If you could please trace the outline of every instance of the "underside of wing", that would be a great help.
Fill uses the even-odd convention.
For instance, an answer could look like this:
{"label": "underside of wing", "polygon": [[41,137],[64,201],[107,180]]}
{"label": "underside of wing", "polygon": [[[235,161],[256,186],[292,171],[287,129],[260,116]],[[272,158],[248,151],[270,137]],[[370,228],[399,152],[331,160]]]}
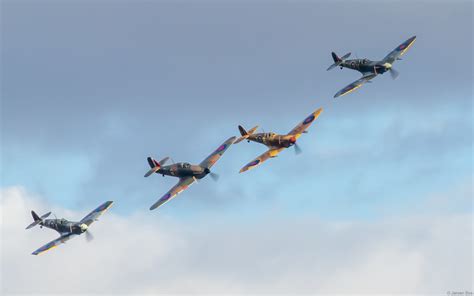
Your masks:
{"label": "underside of wing", "polygon": [[81,219],[80,223],[84,223],[88,225],[89,226],[95,221],[112,206],[113,202],[114,201],[107,201],[95,209],[87,215],[82,219]]}
{"label": "underside of wing", "polygon": [[401,44],[388,54],[383,60],[383,62],[389,63],[391,64],[395,61],[401,56],[411,47],[414,42],[417,36],[413,36]]}
{"label": "underside of wing", "polygon": [[65,234],[41,247],[32,253],[32,255],[37,255],[47,251],[55,247],[56,247],[62,243],[64,243],[68,240],[77,235],[74,234]]}
{"label": "underside of wing", "polygon": [[232,137],[228,139],[204,160],[200,163],[200,166],[207,168],[211,168],[224,153],[234,142],[236,138],[237,137]]}
{"label": "underside of wing", "polygon": [[304,131],[318,118],[321,113],[323,109],[319,108],[308,116],[305,120],[300,123],[287,134],[289,135],[293,135],[297,138],[299,138]]}
{"label": "underside of wing", "polygon": [[360,87],[367,82],[376,76],[375,74],[368,74],[370,75],[366,75],[352,83],[348,85],[342,89],[334,95],[334,98],[345,95],[355,90]]}
{"label": "underside of wing", "polygon": [[261,155],[257,157],[257,158],[250,162],[241,169],[240,172],[241,173],[254,168],[261,164],[268,159],[274,157],[275,157],[285,148],[275,148],[267,151]]}
{"label": "underside of wing", "polygon": [[155,209],[174,198],[175,197],[180,193],[189,187],[195,180],[195,179],[191,177],[186,177],[188,178],[181,178],[177,184],[173,187],[162,197],[154,204],[150,207],[150,211]]}

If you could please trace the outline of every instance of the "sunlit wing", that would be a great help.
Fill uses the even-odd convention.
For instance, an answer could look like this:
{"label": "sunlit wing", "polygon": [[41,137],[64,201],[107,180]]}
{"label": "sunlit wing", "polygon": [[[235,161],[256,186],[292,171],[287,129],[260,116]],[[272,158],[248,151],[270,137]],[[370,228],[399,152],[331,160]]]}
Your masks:
{"label": "sunlit wing", "polygon": [[62,243],[64,243],[68,240],[77,235],[74,234],[65,234],[41,247],[32,253],[32,255],[37,255],[56,247]]}
{"label": "sunlit wing", "polygon": [[297,138],[299,138],[304,131],[312,124],[314,120],[318,118],[321,113],[323,109],[321,107],[314,112],[309,115],[305,120],[300,123],[287,134],[289,135],[293,135]]}
{"label": "sunlit wing", "polygon": [[114,201],[107,201],[95,209],[87,215],[82,219],[81,218],[80,223],[83,223],[88,225],[89,226],[95,221],[112,206],[113,202]]}
{"label": "sunlit wing", "polygon": [[391,64],[395,61],[407,51],[411,46],[414,42],[417,36],[413,36],[401,44],[387,55],[383,60],[383,62],[389,63]]}
{"label": "sunlit wing", "polygon": [[351,92],[362,86],[364,84],[375,77],[376,77],[376,74],[368,74],[370,75],[366,75],[352,83],[348,85],[335,94],[334,97],[335,98],[342,96]]}
{"label": "sunlit wing", "polygon": [[189,187],[195,180],[193,177],[187,177],[185,178],[181,178],[177,184],[173,187],[162,197],[154,204],[150,207],[150,210],[153,210],[174,198],[175,197],[180,193]]}
{"label": "sunlit wing", "polygon": [[243,167],[240,171],[240,173],[241,173],[254,168],[261,164],[268,159],[274,157],[275,157],[285,148],[272,148],[261,155]]}
{"label": "sunlit wing", "polygon": [[224,153],[234,142],[236,138],[237,137],[232,137],[227,140],[221,145],[210,155],[204,160],[200,163],[200,166],[207,168],[211,168]]}

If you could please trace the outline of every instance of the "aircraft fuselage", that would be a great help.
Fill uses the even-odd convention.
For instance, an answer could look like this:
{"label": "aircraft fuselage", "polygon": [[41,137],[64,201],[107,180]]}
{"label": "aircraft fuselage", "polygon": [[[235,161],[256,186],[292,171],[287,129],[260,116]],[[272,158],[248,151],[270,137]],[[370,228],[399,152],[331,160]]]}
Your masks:
{"label": "aircraft fuselage", "polygon": [[269,147],[287,148],[293,146],[296,142],[296,137],[292,135],[280,135],[273,133],[258,133],[250,135],[247,139],[248,141],[252,141],[263,144]]}
{"label": "aircraft fuselage", "polygon": [[41,226],[49,228],[55,230],[60,233],[68,233],[81,234],[86,231],[88,227],[86,224],[82,224],[78,222],[75,222],[69,221],[65,219],[45,219],[44,221],[40,223]]}
{"label": "aircraft fuselage", "polygon": [[158,174],[171,176],[176,177],[194,177],[198,179],[201,179],[211,172],[208,168],[202,167],[198,165],[192,165],[188,163],[176,163],[171,165],[166,166],[162,166],[156,173]]}
{"label": "aircraft fuselage", "polygon": [[364,74],[367,73],[382,74],[387,71],[388,71],[391,66],[390,64],[381,62],[382,61],[373,61],[366,59],[353,59],[349,60],[345,60],[339,65],[342,67],[358,71]]}

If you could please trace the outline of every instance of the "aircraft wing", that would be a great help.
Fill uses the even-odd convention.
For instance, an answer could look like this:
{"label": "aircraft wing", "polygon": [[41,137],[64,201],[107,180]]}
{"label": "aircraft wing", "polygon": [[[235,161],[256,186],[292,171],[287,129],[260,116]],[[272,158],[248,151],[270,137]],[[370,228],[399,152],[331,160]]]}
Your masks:
{"label": "aircraft wing", "polygon": [[416,36],[413,36],[401,44],[386,56],[383,60],[383,62],[389,63],[391,64],[395,61],[407,51],[408,49],[414,42],[416,38]]}
{"label": "aircraft wing", "polygon": [[239,172],[241,173],[256,167],[268,159],[274,157],[275,157],[285,148],[271,148],[271,149],[267,151],[243,167]]}
{"label": "aircraft wing", "polygon": [[32,253],[32,255],[37,255],[56,247],[62,243],[64,243],[68,240],[77,235],[71,233],[67,233],[67,234],[62,235],[58,238],[41,247]]}
{"label": "aircraft wing", "polygon": [[200,166],[207,168],[211,168],[224,153],[234,142],[236,138],[235,136],[228,139],[221,145],[210,155],[204,160],[200,163]]}
{"label": "aircraft wing", "polygon": [[364,75],[363,77],[348,85],[335,94],[334,97],[335,98],[339,97],[351,92],[360,87],[365,83],[377,76],[376,74],[367,74],[369,75]]}
{"label": "aircraft wing", "polygon": [[80,223],[83,223],[88,225],[89,227],[95,220],[96,222],[98,218],[110,208],[113,203],[113,201],[107,201],[95,209],[87,215],[82,219],[81,218]]}
{"label": "aircraft wing", "polygon": [[287,134],[289,135],[293,135],[297,138],[299,138],[304,131],[309,127],[316,118],[318,118],[323,109],[321,107],[314,112],[309,115],[305,120],[300,123]]}
{"label": "aircraft wing", "polygon": [[180,178],[179,182],[173,187],[162,197],[154,204],[150,207],[150,210],[153,210],[157,208],[175,197],[180,193],[186,189],[192,184],[194,183],[195,179],[192,177],[186,177],[184,178]]}

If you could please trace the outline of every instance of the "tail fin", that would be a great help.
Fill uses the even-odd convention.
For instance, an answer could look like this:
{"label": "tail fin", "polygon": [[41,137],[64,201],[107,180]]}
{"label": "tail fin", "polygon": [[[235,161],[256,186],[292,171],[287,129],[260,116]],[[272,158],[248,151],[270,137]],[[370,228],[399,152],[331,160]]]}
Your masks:
{"label": "tail fin", "polygon": [[237,139],[234,143],[235,144],[240,142],[245,139],[246,139],[255,132],[258,128],[258,126],[253,127],[253,128],[248,131],[246,131],[243,127],[239,125],[238,127],[241,134],[241,137]]}
{"label": "tail fin", "polygon": [[337,56],[338,55],[334,52],[331,53],[334,63],[326,70],[328,71],[342,64],[351,54],[352,53],[347,53],[347,54],[341,57]]}
{"label": "tail fin", "polygon": [[34,222],[27,226],[26,229],[29,229],[39,224],[41,225],[44,219],[50,215],[52,213],[50,212],[49,212],[45,214],[40,217],[32,210],[31,213],[34,220]]}
{"label": "tail fin", "polygon": [[152,157],[148,157],[147,159],[148,163],[151,168],[144,176],[145,177],[147,177],[155,173],[161,168],[161,164],[159,163],[163,163],[167,161],[168,159],[169,158],[164,158],[162,161],[158,162],[154,159]]}
{"label": "tail fin", "polygon": [[31,213],[33,218],[35,222],[39,220],[41,220],[39,216],[32,210]]}
{"label": "tail fin", "polygon": [[241,136],[247,136],[248,134],[246,130],[240,125],[238,127],[241,134]]}
{"label": "tail fin", "polygon": [[160,166],[159,162],[158,162],[154,159],[151,157],[147,157],[147,160],[150,167],[153,168],[157,166]]}

